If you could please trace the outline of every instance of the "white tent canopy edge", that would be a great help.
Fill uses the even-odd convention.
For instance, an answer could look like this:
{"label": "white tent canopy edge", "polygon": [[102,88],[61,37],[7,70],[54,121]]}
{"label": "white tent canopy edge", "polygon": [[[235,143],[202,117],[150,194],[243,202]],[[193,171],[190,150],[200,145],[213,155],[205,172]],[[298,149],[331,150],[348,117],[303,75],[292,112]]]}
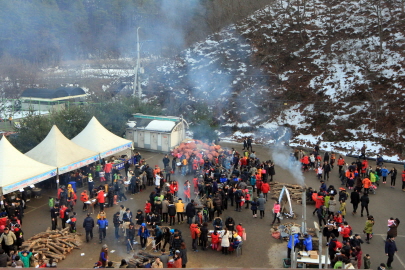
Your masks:
{"label": "white tent canopy edge", "polygon": [[[55,176],[57,172],[56,167],[41,163],[27,156],[20,152],[4,137],[0,140],[0,185],[3,196],[4,195],[48,179]],[[21,168],[22,165],[24,169]]]}
{"label": "white tent canopy edge", "polygon": [[101,159],[118,153],[133,146],[133,142],[129,140],[120,137],[114,134],[108,130],[93,116],[87,125],[78,135],[74,137],[71,141],[78,145],[95,152],[99,154]]}

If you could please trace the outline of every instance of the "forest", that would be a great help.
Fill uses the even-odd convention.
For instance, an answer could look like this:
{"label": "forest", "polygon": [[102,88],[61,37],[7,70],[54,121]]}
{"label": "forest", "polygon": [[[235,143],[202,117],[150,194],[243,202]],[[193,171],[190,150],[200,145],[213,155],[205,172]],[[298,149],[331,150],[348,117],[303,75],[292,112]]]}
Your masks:
{"label": "forest", "polygon": [[132,57],[136,55],[135,49],[137,29],[141,40],[145,43],[143,54],[158,56],[172,56],[196,41],[203,39],[210,33],[216,32],[224,26],[240,19],[266,4],[265,0],[166,0],[11,0],[0,0],[0,59],[4,57],[18,61],[26,62],[41,67],[50,67],[58,65],[61,61],[70,60],[99,59],[116,59],[122,57]]}

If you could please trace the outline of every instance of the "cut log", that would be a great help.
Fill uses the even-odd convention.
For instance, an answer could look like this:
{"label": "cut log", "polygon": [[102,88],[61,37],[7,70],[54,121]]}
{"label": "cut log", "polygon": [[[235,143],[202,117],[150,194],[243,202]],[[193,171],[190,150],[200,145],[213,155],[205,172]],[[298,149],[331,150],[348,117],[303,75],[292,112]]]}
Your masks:
{"label": "cut log", "polygon": [[65,250],[66,249],[54,243],[50,242],[49,244],[48,242],[48,246],[51,246],[57,249],[61,252],[63,253]]}
{"label": "cut log", "polygon": [[59,255],[63,255],[63,253],[59,251],[59,250],[54,247],[50,245],[48,246],[50,250],[51,251]]}
{"label": "cut log", "polygon": [[36,245],[39,241],[38,240],[33,242],[32,242],[27,249],[29,250],[33,249],[31,248]]}

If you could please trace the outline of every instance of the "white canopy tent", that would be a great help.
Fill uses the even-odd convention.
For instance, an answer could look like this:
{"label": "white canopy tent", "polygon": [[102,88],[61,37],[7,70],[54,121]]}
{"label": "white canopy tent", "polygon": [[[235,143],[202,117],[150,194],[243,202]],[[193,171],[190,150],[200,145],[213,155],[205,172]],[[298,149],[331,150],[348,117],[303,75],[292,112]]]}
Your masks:
{"label": "white canopy tent", "polygon": [[58,128],[54,125],[44,140],[34,148],[25,154],[35,160],[58,168],[58,174],[62,174],[85,166],[95,162],[99,159],[97,153],[78,145],[71,141],[62,134]]}
{"label": "white canopy tent", "polygon": [[71,141],[78,145],[100,154],[101,158],[107,157],[123,151],[124,150],[132,147],[132,141],[122,138],[108,131],[94,116],[89,122],[87,126],[75,137]]}
{"label": "white canopy tent", "polygon": [[2,194],[7,194],[26,187],[50,178],[56,175],[56,167],[44,164],[34,160],[20,152],[4,137],[0,140],[0,186],[2,190]]}

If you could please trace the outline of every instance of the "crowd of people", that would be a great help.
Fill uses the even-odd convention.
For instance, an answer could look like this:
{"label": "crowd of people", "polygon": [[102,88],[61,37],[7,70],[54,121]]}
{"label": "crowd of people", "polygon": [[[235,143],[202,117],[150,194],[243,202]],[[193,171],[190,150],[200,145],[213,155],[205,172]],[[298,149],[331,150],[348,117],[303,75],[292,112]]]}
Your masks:
{"label": "crowd of people", "polygon": [[[164,267],[183,268],[187,265],[187,248],[183,237],[188,233],[192,238],[191,248],[193,252],[213,250],[227,255],[242,247],[246,237],[245,228],[230,215],[222,216],[226,210],[233,209],[238,212],[250,211],[252,218],[264,218],[272,181],[275,174],[275,166],[272,160],[260,161],[252,147],[252,139],[245,138],[241,153],[233,149],[224,151],[213,157],[190,155],[164,156],[161,164],[150,166],[137,152],[132,163],[126,162],[123,171],[115,169],[113,160],[108,160],[86,167],[69,175],[69,179],[59,187],[55,198],[49,197],[49,205],[52,229],[69,226],[71,232],[77,231],[76,205],[79,199],[82,203],[82,211],[88,213],[82,224],[87,242],[92,241],[94,228],[98,229],[98,241],[102,246],[96,268],[112,268],[113,264],[108,258],[108,247],[105,243],[108,227],[114,227],[114,236],[117,243],[124,244],[128,253],[135,249],[135,243],[143,250],[154,251],[157,259],[138,262],[134,265],[123,260],[120,267],[137,268],[160,268]],[[364,269],[370,266],[370,256],[363,253],[361,235],[354,234],[349,222],[348,213],[357,214],[360,205],[360,216],[367,215],[363,231],[366,236],[365,242],[369,243],[373,236],[374,217],[369,213],[369,193],[378,187],[380,182],[386,183],[387,177],[391,177],[391,187],[395,188],[397,173],[395,168],[389,170],[384,166],[382,158],[378,158],[375,168],[369,165],[365,155],[350,164],[346,163],[343,157],[327,152],[321,157],[318,145],[309,155],[302,150],[297,150],[291,153],[291,161],[300,162],[304,172],[316,171],[315,175],[320,181],[320,187],[316,189],[308,188],[306,197],[315,202],[315,209],[313,213],[317,217],[327,243],[331,265],[337,267],[355,265],[360,269],[364,261]],[[8,217],[3,225],[0,217],[0,229],[2,245],[0,252],[0,263],[4,253],[14,265],[30,265],[31,252],[18,250],[18,245],[23,239],[23,233],[21,229],[24,207],[24,198],[18,197],[4,204]],[[390,268],[396,248],[395,239],[400,220],[393,218],[388,221],[388,230],[386,243],[387,267]],[[297,234],[290,235],[288,243],[288,257],[295,248],[312,249],[311,234]],[[136,194],[142,192],[150,192],[143,209],[133,209],[125,206],[128,194]],[[341,183],[340,187],[326,184],[336,165]],[[280,204],[276,200],[272,206],[272,226],[276,222],[280,223]],[[88,186],[78,197],[74,185],[69,184],[72,179],[80,186],[84,179]],[[112,207],[119,204],[119,210],[109,219],[104,207]],[[173,178],[176,174],[190,179],[181,184]],[[179,224],[188,223],[188,231],[180,230]],[[48,261],[41,266],[55,267],[55,263]],[[351,212],[347,210],[348,199],[354,208]],[[97,218],[91,217],[97,208]],[[402,177],[405,183],[405,170]]]}
{"label": "crowd of people", "polygon": [[[318,223],[322,229],[323,235],[326,239],[326,243],[331,264],[335,269],[344,268],[349,269],[354,267],[368,269],[370,268],[370,255],[364,254],[361,246],[364,242],[361,238],[360,234],[354,234],[353,229],[349,223],[350,218],[348,214],[357,215],[359,204],[361,208],[359,216],[363,217],[365,212],[366,216],[365,225],[361,230],[366,236],[365,243],[369,244],[373,236],[374,217],[369,212],[369,204],[370,202],[369,193],[380,185],[380,180],[384,185],[387,181],[387,177],[391,176],[391,188],[395,187],[397,171],[394,167],[389,171],[384,164],[383,158],[379,155],[376,160],[375,168],[369,165],[365,155],[366,149],[364,144],[359,158],[350,164],[346,163],[343,157],[340,155],[337,161],[338,169],[338,173],[341,184],[338,189],[333,185],[326,185],[325,181],[328,182],[329,176],[334,167],[336,161],[335,154],[326,152],[322,158],[319,154],[319,148],[315,148],[309,155],[302,150],[296,151],[294,155],[296,159],[301,161],[303,171],[315,170],[316,176],[320,181],[320,186],[318,190],[311,188],[307,188],[307,198],[315,203],[315,209],[312,214],[318,217]],[[395,239],[400,221],[398,218],[390,218],[387,223],[387,235],[385,243],[385,251],[388,258],[386,264],[382,264],[390,269],[396,250]],[[352,205],[352,211],[348,210],[347,201]],[[295,240],[296,245],[300,246],[300,241]],[[289,241],[289,248],[292,248],[292,241]],[[300,239],[297,234],[296,239]],[[403,181],[405,175],[404,171]]]}

